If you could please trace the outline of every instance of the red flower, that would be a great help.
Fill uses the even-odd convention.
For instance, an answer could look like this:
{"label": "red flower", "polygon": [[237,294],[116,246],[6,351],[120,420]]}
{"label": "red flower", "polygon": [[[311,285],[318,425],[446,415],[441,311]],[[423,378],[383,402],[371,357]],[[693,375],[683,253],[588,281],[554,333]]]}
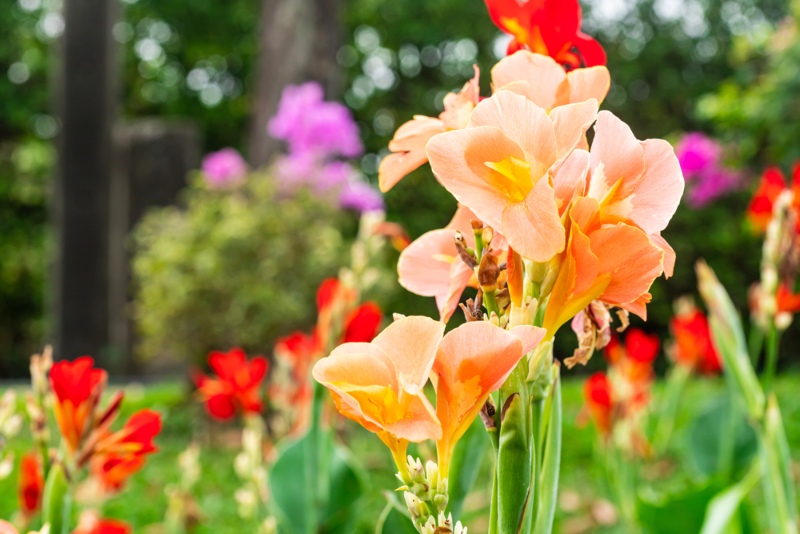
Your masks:
{"label": "red flower", "polygon": [[783,283],[779,285],[776,294],[776,302],[777,312],[792,313],[800,312],[800,293],[793,293],[787,284]]}
{"label": "red flower", "polygon": [[248,362],[246,355],[241,348],[233,348],[228,353],[212,352],[209,356],[209,364],[213,371],[217,374],[218,378],[210,378],[200,373],[196,374],[195,379],[200,394],[206,404],[206,408],[209,414],[217,419],[224,420],[231,419],[239,410],[248,413],[260,413],[262,407],[260,387],[268,369],[268,361],[262,356],[257,356]]}
{"label": "red flower", "polygon": [[670,323],[671,330],[675,340],[675,360],[680,365],[687,365],[705,374],[713,374],[721,372],[722,366],[720,357],[713,344],[707,318],[697,307],[674,316]]}
{"label": "red flower", "polygon": [[631,328],[624,339],[624,349],[615,335],[605,350],[606,359],[613,365],[620,367],[626,375],[627,379],[632,382],[646,382],[652,378],[652,364],[659,353],[660,343],[658,336],[654,334],[650,335],[639,329]]}
{"label": "red flower", "polygon": [[351,312],[346,321],[344,330],[343,343],[352,342],[371,342],[376,335],[383,318],[380,308],[373,302],[368,302]]}
{"label": "red flower", "polygon": [[114,433],[109,433],[98,442],[94,449],[91,460],[90,469],[92,473],[106,489],[112,491],[119,490],[127,479],[144,465],[146,456],[158,450],[153,441],[160,431],[162,426],[160,414],[152,410],[144,409],[132,415],[122,429]]}
{"label": "red flower", "polygon": [[500,29],[512,35],[513,39],[508,47],[508,55],[524,48],[540,54],[550,56],[569,70],[582,67],[605,65],[606,57],[604,50],[596,40],[580,31],[581,17],[581,10],[578,0],[485,0],[492,20]]}
{"label": "red flower", "polygon": [[31,516],[37,512],[41,506],[41,502],[44,485],[44,481],[39,459],[39,455],[33,452],[27,452],[21,459],[18,489],[19,494],[20,510],[24,516]]}
{"label": "red flower", "polygon": [[91,414],[101,395],[107,379],[105,370],[94,368],[94,360],[88,356],[83,356],[72,362],[63,361],[53,364],[49,376],[51,387],[55,395],[55,415],[61,433],[70,451],[74,452],[78,447],[82,439]]}
{"label": "red flower", "polygon": [[[748,209],[747,215],[750,223],[759,232],[764,233],[773,215],[774,204],[780,194],[787,189],[785,177],[780,168],[772,166],[766,169]],[[793,207],[796,211],[800,211],[800,161],[794,165],[791,187],[794,193]]]}
{"label": "red flower", "polygon": [[614,406],[612,389],[611,384],[606,374],[601,371],[590,376],[584,384],[584,397],[586,405],[593,420],[600,433],[606,437],[610,434],[612,427],[612,418]]}
{"label": "red flower", "polygon": [[100,519],[93,513],[89,512],[82,515],[77,528],[71,534],[132,534],[132,528],[126,523],[121,521],[106,519]]}

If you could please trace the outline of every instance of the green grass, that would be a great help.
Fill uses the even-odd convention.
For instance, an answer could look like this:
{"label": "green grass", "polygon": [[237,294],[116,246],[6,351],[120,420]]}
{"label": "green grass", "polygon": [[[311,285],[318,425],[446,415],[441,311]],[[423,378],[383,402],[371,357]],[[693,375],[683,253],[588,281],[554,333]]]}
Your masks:
{"label": "green grass", "polygon": [[[164,416],[164,429],[157,442],[161,452],[150,457],[145,468],[131,479],[123,492],[104,504],[105,516],[124,519],[132,524],[137,532],[162,520],[166,506],[165,487],[179,479],[176,457],[194,439],[202,445],[201,461],[202,475],[195,493],[203,519],[196,532],[218,534],[251,532],[250,526],[239,518],[234,493],[241,483],[231,467],[239,446],[239,433],[235,425],[220,425],[210,422],[191,398],[184,384],[164,383],[150,386],[128,385],[120,420],[124,421],[134,411],[146,407],[158,410]],[[595,434],[591,427],[578,428],[576,420],[582,405],[582,380],[568,379],[564,385],[564,444],[560,491],[580,496],[585,504],[608,496],[601,469],[594,452]],[[374,436],[346,421],[340,436],[351,448],[369,475],[370,493],[365,502],[363,521],[359,532],[371,532],[384,503],[381,491],[396,488],[389,454]],[[725,391],[721,380],[700,380],[692,383],[683,397],[674,441],[667,467],[672,472],[671,479],[690,480],[698,477],[682,458],[687,424],[695,413]],[[797,460],[800,455],[800,397],[796,393],[800,388],[800,374],[781,376],[776,386],[793,456]],[[16,472],[0,483],[0,517],[9,519],[16,508]],[[468,501],[464,517],[480,525],[479,517],[488,506],[489,486],[484,484]],[[29,434],[25,431],[7,445],[18,455],[31,447]],[[569,515],[559,511],[558,526],[570,530],[575,521],[583,519],[585,506],[579,513]],[[434,455],[432,448],[420,447],[421,455]],[[487,457],[483,471],[488,476],[491,460]],[[604,532],[619,532],[611,528]]]}

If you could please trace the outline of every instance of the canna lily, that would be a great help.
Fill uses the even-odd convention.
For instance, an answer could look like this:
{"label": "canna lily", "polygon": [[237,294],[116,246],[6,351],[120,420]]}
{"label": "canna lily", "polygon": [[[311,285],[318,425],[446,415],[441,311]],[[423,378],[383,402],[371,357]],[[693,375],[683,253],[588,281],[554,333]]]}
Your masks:
{"label": "canna lily", "polygon": [[436,413],[442,427],[442,437],[437,443],[440,474],[445,479],[448,475],[450,460],[454,447],[476,417],[491,393],[502,385],[520,360],[539,344],[545,333],[543,329],[531,326],[519,326],[507,331],[483,320],[464,324],[445,335],[440,344],[433,367],[437,400]]}
{"label": "canna lily", "polygon": [[444,111],[436,118],[417,115],[410,121],[403,124],[395,133],[388,147],[392,154],[382,159],[379,168],[379,184],[381,191],[387,192],[405,176],[425,163],[428,159],[425,150],[426,144],[435,135],[449,130],[466,128],[472,111],[480,100],[479,69],[475,66],[475,76],[467,82],[459,93],[448,93],[444,100]]}
{"label": "canna lily", "polygon": [[703,374],[718,374],[722,369],[721,359],[713,343],[707,318],[701,311],[692,305],[676,314],[669,323],[675,342],[673,353],[676,363],[694,369]]}
{"label": "canna lily", "polygon": [[132,415],[123,428],[114,433],[108,433],[99,439],[93,450],[90,462],[90,470],[104,488],[110,491],[119,490],[127,479],[144,465],[146,456],[158,450],[152,441],[160,432],[162,424],[160,414],[152,410],[144,409]]}
{"label": "canna lily", "polygon": [[501,91],[477,105],[467,128],[438,135],[430,140],[427,149],[433,171],[440,183],[484,222],[503,234],[512,248],[524,257],[539,262],[545,262],[565,249],[565,232],[558,209],[551,173],[584,139],[585,132],[595,119],[598,105],[596,99],[554,108],[549,114],[524,97],[508,91]]}
{"label": "canna lily", "polygon": [[72,532],[72,534],[131,534],[132,530],[130,526],[126,523],[121,521],[106,519],[102,519],[97,516],[95,512],[85,512],[81,515],[77,529]]}
{"label": "canna lily", "polygon": [[22,456],[20,467],[20,473],[18,486],[20,509],[24,516],[29,517],[35,514],[40,509],[44,487],[44,482],[42,470],[39,459],[39,455],[33,452],[28,452]]}
{"label": "canna lily", "polygon": [[[335,345],[341,342],[369,342],[374,338],[382,320],[382,313],[379,307],[373,302],[368,302],[353,310],[349,310],[357,302],[358,296],[355,291],[347,287],[337,278],[330,278],[323,281],[318,290],[317,295],[318,320],[314,334],[319,352],[324,352],[331,343]],[[345,313],[345,319],[342,323],[338,322]]]}
{"label": "canna lily", "polygon": [[[461,295],[467,286],[477,287],[474,272],[460,257],[454,239],[456,232],[460,233],[467,247],[475,248],[475,238],[471,221],[479,219],[467,206],[459,205],[454,217],[444,229],[427,232],[416,240],[401,253],[398,264],[399,282],[404,288],[418,295],[435,297],[441,321],[446,323],[456,309]],[[497,254],[505,248],[504,240],[496,233],[491,245]]]}
{"label": "canna lily", "polygon": [[262,406],[260,392],[261,384],[268,369],[268,361],[262,356],[257,356],[248,361],[245,352],[239,348],[235,348],[226,353],[216,351],[209,354],[209,365],[219,378],[210,378],[200,373],[196,373],[195,380],[198,387],[198,391],[206,406],[208,413],[217,419],[226,420],[232,418],[238,410],[247,413],[260,413]]}
{"label": "canna lily", "polygon": [[614,405],[611,384],[605,372],[597,372],[590,376],[586,381],[583,388],[585,405],[594,423],[601,435],[607,438],[611,434],[613,411]]}
{"label": "canna lily", "polygon": [[514,37],[508,46],[508,55],[527,47],[531,51],[550,56],[568,69],[574,69],[584,66],[588,67],[606,64],[606,55],[600,44],[594,39],[580,31],[581,11],[578,0],[485,0],[492,20],[499,28]]}
{"label": "canna lily", "polygon": [[49,378],[52,390],[55,395],[55,416],[62,436],[69,450],[74,453],[78,448],[87,429],[87,424],[105,386],[107,379],[107,374],[103,369],[94,368],[94,360],[88,356],[83,356],[71,362],[67,361],[55,362],[50,371]]}
{"label": "canna lily", "polygon": [[442,429],[433,409],[423,391],[431,370],[444,329],[444,324],[425,317],[402,317],[391,324],[370,343],[346,343],[334,349],[329,356],[318,361],[312,371],[313,377],[329,389],[339,412],[373,432],[389,447],[401,473],[406,471],[405,453],[408,443],[441,438]]}
{"label": "canna lily", "polygon": [[601,65],[588,68],[578,68],[567,73],[552,57],[524,50],[520,50],[500,60],[492,69],[491,74],[494,91],[508,90],[526,97],[538,106],[548,110],[567,104],[584,102],[593,98],[601,103],[607,94],[610,87],[610,75],[608,69]]}
{"label": "canna lily", "polygon": [[646,305],[650,300],[649,289],[655,279],[662,274],[672,276],[676,254],[660,234],[676,211],[683,191],[684,182],[679,163],[670,145],[662,140],[638,141],[626,124],[604,110],[598,116],[591,152],[576,149],[560,167],[554,178],[556,193],[561,210],[568,210],[569,239],[568,244],[546,313],[544,324],[550,337],[563,324],[596,299],[646,318]]}
{"label": "canna lily", "polygon": [[[747,217],[754,229],[761,233],[765,232],[770,221],[773,217],[774,205],[781,193],[787,189],[784,175],[778,167],[768,167],[764,173],[755,194],[748,208]],[[792,204],[795,211],[800,211],[800,161],[794,166],[791,184],[791,189],[794,195]]]}

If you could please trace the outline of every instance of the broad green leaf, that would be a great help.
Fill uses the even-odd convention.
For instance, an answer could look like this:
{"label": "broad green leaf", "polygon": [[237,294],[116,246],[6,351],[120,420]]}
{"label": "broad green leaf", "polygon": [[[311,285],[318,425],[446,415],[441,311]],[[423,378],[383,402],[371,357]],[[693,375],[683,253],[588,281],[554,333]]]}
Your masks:
{"label": "broad green leaf", "polygon": [[44,491],[42,510],[44,523],[50,523],[50,534],[68,534],[70,531],[70,525],[72,498],[69,489],[69,485],[65,473],[61,464],[57,463],[51,467],[45,486]]}
{"label": "broad green leaf", "polygon": [[545,441],[545,447],[539,484],[536,489],[539,493],[539,504],[533,530],[533,534],[548,534],[552,531],[557,502],[561,456],[562,432],[562,412],[561,381],[559,375],[560,368],[557,363],[553,365],[554,383],[551,394],[552,400],[549,404],[549,419]]}
{"label": "broad green leaf", "polygon": [[637,504],[637,515],[643,531],[649,534],[685,534],[699,532],[703,524],[707,505],[720,489],[714,485],[705,485],[685,489],[677,492],[659,495],[640,495]]}
{"label": "broad green leaf", "polygon": [[716,495],[708,504],[702,529],[700,534],[732,534],[742,532],[742,528],[739,511],[743,501],[759,480],[760,472],[757,465],[753,467],[745,478],[738,483],[731,486]]}
{"label": "broad green leaf", "polygon": [[332,458],[330,476],[330,496],[328,500],[328,509],[325,515],[325,532],[332,533],[351,534],[354,529],[353,525],[360,509],[361,498],[365,489],[365,477],[356,460],[348,450],[342,447],[336,447]]}
{"label": "broad green leaf", "polygon": [[303,496],[306,494],[304,471],[304,453],[306,444],[304,436],[286,447],[281,453],[270,473],[270,483],[272,499],[279,512],[279,522],[281,526],[281,532],[294,533],[306,532],[307,527],[306,502]]}
{"label": "broad green leaf", "polygon": [[384,492],[384,496],[387,501],[387,505],[380,517],[374,534],[416,534],[417,531],[413,524],[412,520],[404,504],[400,502],[397,494],[390,492]]}
{"label": "broad green leaf", "polygon": [[480,418],[476,418],[465,434],[459,441],[455,448],[451,462],[450,473],[448,482],[449,500],[448,504],[450,512],[456,520],[460,517],[464,500],[472,488],[478,476],[480,468],[486,456],[489,440],[484,424]]}
{"label": "broad green leaf", "polygon": [[[690,464],[701,474],[709,477],[720,473],[721,466],[720,461],[726,446],[732,446],[731,454],[731,474],[741,473],[747,469],[758,450],[758,441],[756,433],[747,421],[743,412],[730,402],[728,395],[718,398],[708,409],[703,411],[692,421],[687,434],[689,447],[687,453]],[[735,427],[732,436],[729,429],[731,415],[735,418]],[[729,440],[733,439],[733,443],[723,443],[722,439]],[[735,410],[732,415],[730,409]]]}

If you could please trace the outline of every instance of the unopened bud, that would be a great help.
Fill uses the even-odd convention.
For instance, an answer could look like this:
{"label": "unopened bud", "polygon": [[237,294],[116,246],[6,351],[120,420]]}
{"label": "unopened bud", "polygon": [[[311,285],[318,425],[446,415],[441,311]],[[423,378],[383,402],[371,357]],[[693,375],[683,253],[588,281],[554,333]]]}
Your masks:
{"label": "unopened bud", "polygon": [[540,376],[545,368],[545,363],[552,361],[553,340],[548,341],[540,344],[533,352],[530,357],[528,362],[529,366],[529,371],[526,380],[529,382],[535,382]]}
{"label": "unopened bud", "polygon": [[492,228],[487,226],[482,231],[482,235],[483,243],[487,246],[490,244],[493,239],[494,235],[494,232]]}

